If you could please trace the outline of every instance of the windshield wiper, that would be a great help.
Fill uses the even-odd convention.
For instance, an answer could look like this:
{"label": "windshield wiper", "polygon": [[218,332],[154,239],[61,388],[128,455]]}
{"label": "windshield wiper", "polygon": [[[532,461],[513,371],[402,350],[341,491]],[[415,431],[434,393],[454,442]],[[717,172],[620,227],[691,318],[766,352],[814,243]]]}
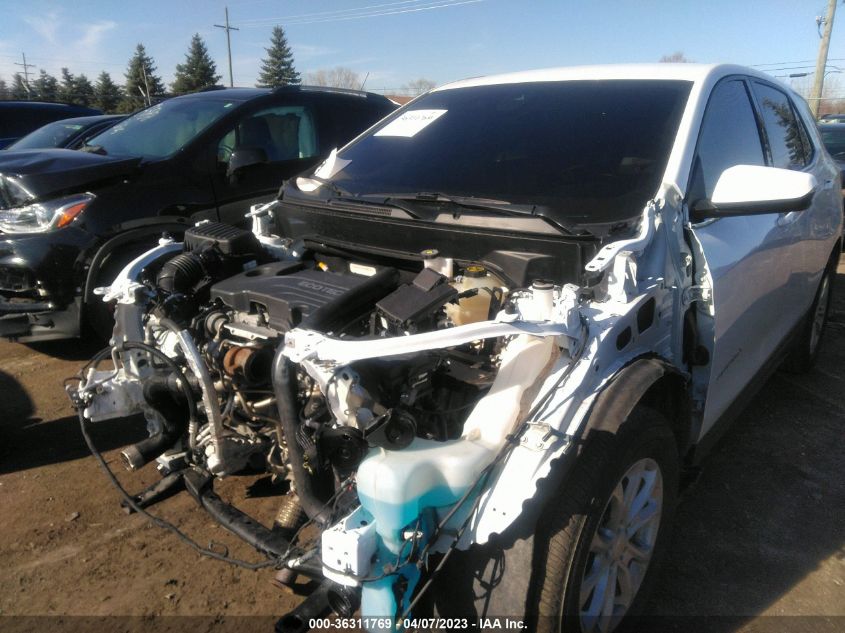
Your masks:
{"label": "windshield wiper", "polygon": [[461,196],[437,192],[422,191],[415,193],[395,193],[367,194],[368,197],[384,198],[387,202],[397,200],[424,203],[444,203],[468,209],[478,209],[497,212],[506,215],[523,216],[536,214],[536,206],[517,204],[508,201],[470,196]]}
{"label": "windshield wiper", "polygon": [[372,196],[368,194],[364,195],[353,193],[341,187],[335,182],[329,179],[312,175],[310,176],[300,176],[300,178],[317,182],[328,187],[330,191],[334,194],[333,200],[358,204],[385,207],[392,207],[404,211],[416,219],[422,219],[422,216],[415,210],[411,208],[406,204],[389,202],[381,199],[383,197],[379,195]]}

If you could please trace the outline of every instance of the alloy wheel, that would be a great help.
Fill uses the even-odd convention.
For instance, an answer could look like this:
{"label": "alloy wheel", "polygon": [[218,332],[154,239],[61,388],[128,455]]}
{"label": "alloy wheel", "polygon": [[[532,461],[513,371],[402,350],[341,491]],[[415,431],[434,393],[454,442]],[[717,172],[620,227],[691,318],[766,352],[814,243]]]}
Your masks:
{"label": "alloy wheel", "polygon": [[613,630],[631,607],[649,566],[657,539],[663,504],[663,479],[659,465],[652,458],[644,458],[635,462],[618,481],[606,505],[592,538],[580,587],[580,617],[582,630],[589,632],[596,631],[603,633]]}

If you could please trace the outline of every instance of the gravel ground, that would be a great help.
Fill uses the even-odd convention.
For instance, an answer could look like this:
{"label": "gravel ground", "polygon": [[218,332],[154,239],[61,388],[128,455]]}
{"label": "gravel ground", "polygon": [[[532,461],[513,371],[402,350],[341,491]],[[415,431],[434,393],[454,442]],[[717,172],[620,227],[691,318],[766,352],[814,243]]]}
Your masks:
{"label": "gravel ground", "polygon": [[[125,515],[118,506],[117,496],[86,449],[60,383],[96,350],[78,341],[31,346],[2,342],[0,346],[0,613],[0,630],[58,630],[67,622],[86,623],[86,630],[130,630],[161,615],[199,616],[203,618],[157,618],[150,630],[223,630],[230,624],[267,631],[276,617],[293,607],[301,598],[272,586],[272,571],[247,571],[202,558],[170,534],[149,525],[143,517]],[[839,265],[836,301],[817,370],[807,376],[774,375],[708,458],[698,481],[684,494],[678,514],[672,548],[650,607],[654,614],[712,616],[705,620],[720,631],[845,630],[845,449],[843,431],[845,412],[845,259]],[[184,493],[157,505],[154,510],[205,544],[211,541],[227,546],[231,554],[257,560],[257,555],[211,521]],[[262,503],[263,483],[258,477],[233,477],[218,486],[221,495],[269,525],[274,504]],[[143,429],[111,425],[96,430],[95,440],[118,471],[116,449],[143,436]],[[157,475],[149,466],[136,476],[119,475],[133,491],[155,480]],[[66,616],[122,616],[106,621],[78,620]],[[48,620],[6,616],[64,616]],[[250,620],[225,618],[232,615],[261,616]]]}

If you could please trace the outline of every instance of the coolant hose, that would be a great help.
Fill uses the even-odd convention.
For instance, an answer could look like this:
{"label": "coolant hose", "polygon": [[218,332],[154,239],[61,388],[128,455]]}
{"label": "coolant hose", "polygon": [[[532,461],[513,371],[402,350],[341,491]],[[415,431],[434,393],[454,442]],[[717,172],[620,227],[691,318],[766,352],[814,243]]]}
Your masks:
{"label": "coolant hose", "polygon": [[181,434],[181,431],[174,426],[169,426],[164,428],[160,432],[122,450],[120,454],[122,462],[127,469],[131,471],[135,471],[163,453],[174,444]]}
{"label": "coolant hose", "polygon": [[329,598],[330,582],[323,582],[301,603],[293,610],[279,619],[275,626],[275,633],[304,633],[310,630],[312,621],[326,614],[330,609]]}
{"label": "coolant hose", "polygon": [[310,519],[323,527],[330,522],[330,508],[315,495],[312,476],[305,470],[303,451],[296,439],[296,435],[299,424],[298,408],[296,404],[296,387],[292,365],[283,352],[285,344],[281,344],[276,352],[273,363],[272,380],[279,418],[279,442],[285,441],[288,459],[297,493],[302,507]]}
{"label": "coolant hose", "polygon": [[141,441],[122,450],[120,454],[126,468],[131,471],[137,470],[175,444],[184,431],[184,424],[177,425],[173,421],[181,417],[176,398],[181,394],[184,401],[184,394],[181,390],[180,381],[185,379],[181,373],[175,374],[171,372],[168,376],[154,375],[146,380],[143,387],[143,395],[146,402],[161,414],[161,431]]}
{"label": "coolant hose", "polygon": [[[158,456],[175,443],[181,433],[180,429],[170,421],[167,415],[162,415],[163,421],[163,428],[161,432],[124,449],[121,453],[121,457],[126,467],[130,470],[136,470],[152,459]],[[166,365],[174,375],[181,376],[181,371],[174,361],[159,350],[143,343],[132,341],[128,341],[118,345],[123,350],[138,350],[146,352],[156,357]],[[197,412],[190,386],[186,380],[177,380],[177,385],[181,388],[186,400],[189,412],[189,426],[196,423]]]}

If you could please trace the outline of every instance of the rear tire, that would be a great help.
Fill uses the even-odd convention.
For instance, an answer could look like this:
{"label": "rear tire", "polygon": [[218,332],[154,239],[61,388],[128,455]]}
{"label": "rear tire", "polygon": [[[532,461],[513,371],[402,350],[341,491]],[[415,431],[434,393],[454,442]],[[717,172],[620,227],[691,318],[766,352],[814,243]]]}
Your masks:
{"label": "rear tire", "polygon": [[659,413],[645,407],[637,407],[616,434],[596,432],[588,440],[582,455],[539,521],[535,541],[535,552],[544,552],[535,568],[538,603],[538,631],[612,631],[641,612],[670,536],[670,526],[677,498],[679,465],[675,438],[665,418]]}
{"label": "rear tire", "polygon": [[817,361],[832,299],[835,272],[838,259],[839,249],[837,248],[831,258],[820,282],[811,308],[805,318],[799,334],[793,343],[791,349],[782,366],[785,371],[797,374],[809,372]]}

